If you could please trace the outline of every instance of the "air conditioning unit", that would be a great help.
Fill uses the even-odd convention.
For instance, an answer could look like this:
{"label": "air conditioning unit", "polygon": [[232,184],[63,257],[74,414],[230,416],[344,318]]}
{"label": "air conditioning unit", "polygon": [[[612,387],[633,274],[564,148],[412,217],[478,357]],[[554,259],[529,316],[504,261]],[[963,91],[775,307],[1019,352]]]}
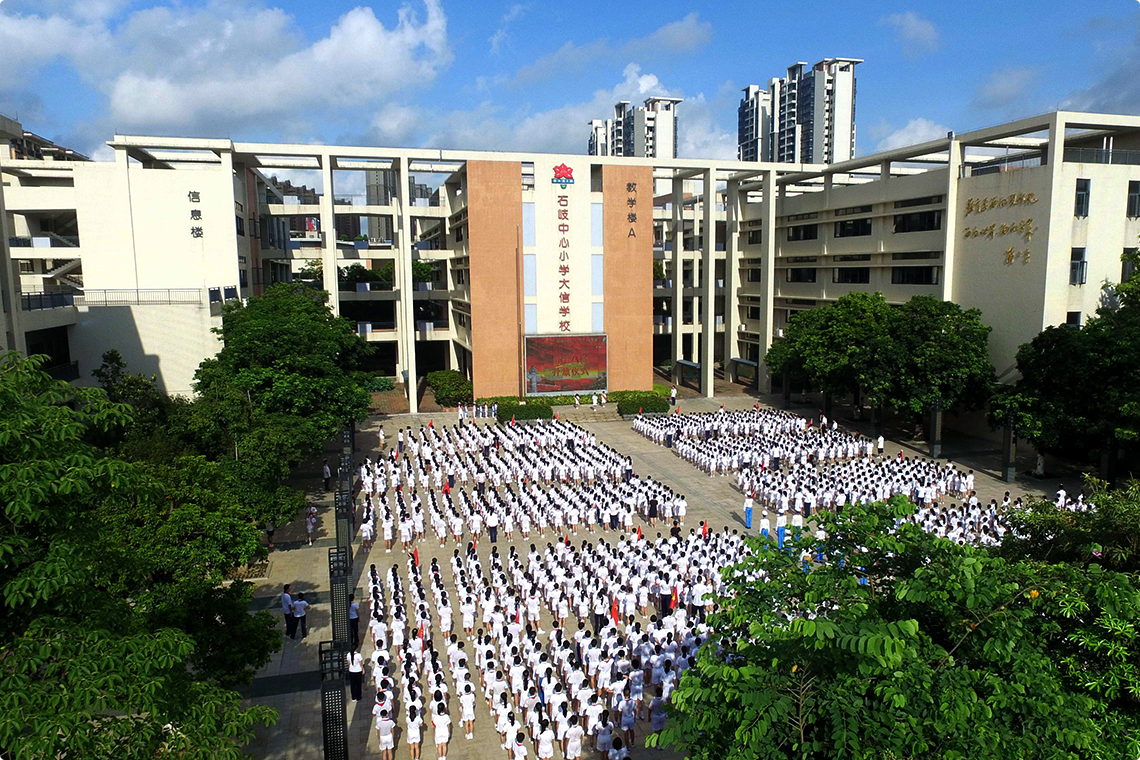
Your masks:
{"label": "air conditioning unit", "polygon": [[777,337],[779,338],[783,338],[785,333],[785,332],[783,328],[778,328],[776,332],[777,332]]}

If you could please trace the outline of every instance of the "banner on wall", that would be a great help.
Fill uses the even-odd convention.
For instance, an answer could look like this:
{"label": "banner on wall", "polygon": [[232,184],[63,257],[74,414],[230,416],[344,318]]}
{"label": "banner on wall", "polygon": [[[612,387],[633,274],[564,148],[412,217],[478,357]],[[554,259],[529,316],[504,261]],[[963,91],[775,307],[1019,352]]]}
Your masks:
{"label": "banner on wall", "polygon": [[608,390],[608,360],[606,335],[602,334],[586,335],[565,335],[527,336],[524,340],[524,371],[528,396],[557,395],[603,391]]}

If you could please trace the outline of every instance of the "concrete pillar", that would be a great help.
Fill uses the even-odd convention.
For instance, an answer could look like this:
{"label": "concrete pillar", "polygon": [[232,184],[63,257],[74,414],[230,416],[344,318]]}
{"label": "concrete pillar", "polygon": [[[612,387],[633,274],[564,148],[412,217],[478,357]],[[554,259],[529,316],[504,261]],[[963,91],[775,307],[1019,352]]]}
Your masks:
{"label": "concrete pillar", "polygon": [[714,362],[716,338],[715,313],[715,220],[716,192],[715,171],[710,168],[704,172],[703,187],[703,218],[701,228],[702,247],[701,300],[701,330],[703,338],[700,342],[701,391],[706,398],[714,397]]}
{"label": "concrete pillar", "polygon": [[418,413],[418,378],[415,355],[416,337],[414,318],[414,284],[412,274],[412,259],[410,201],[408,194],[409,159],[405,156],[394,160],[393,167],[397,174],[397,193],[392,202],[396,205],[395,234],[396,267],[399,292],[398,308],[399,360],[403,370],[405,385],[408,395],[410,413]]}
{"label": "concrete pillar", "polygon": [[775,275],[777,194],[775,169],[768,169],[763,174],[763,194],[761,206],[762,228],[762,266],[761,285],[762,297],[761,320],[759,336],[759,359],[757,371],[757,389],[763,392],[771,392],[771,382],[764,358],[773,341],[774,323],[774,279]]}
{"label": "concrete pillar", "polygon": [[672,250],[671,254],[672,270],[672,298],[671,302],[672,318],[672,345],[674,362],[672,371],[674,383],[679,383],[681,378],[681,369],[678,362],[682,357],[682,344],[683,263],[684,226],[683,215],[683,180],[675,178],[672,181]]}
{"label": "concrete pillar", "polygon": [[333,171],[332,166],[333,159],[330,154],[326,153],[320,156],[323,192],[320,198],[319,209],[319,221],[322,240],[321,256],[324,287],[329,295],[329,305],[335,315],[339,315],[338,269],[337,265],[338,255],[336,240]]}
{"label": "concrete pillar", "polygon": [[740,320],[740,306],[738,293],[739,283],[739,244],[740,204],[739,181],[729,180],[726,189],[726,241],[725,274],[724,278],[725,328],[722,351],[724,359],[725,377],[735,383],[738,379],[738,366],[734,360],[740,357],[738,335]]}
{"label": "concrete pillar", "polygon": [[944,238],[946,242],[944,257],[944,264],[941,275],[942,300],[954,300],[954,281],[956,249],[958,238],[957,228],[958,226],[957,209],[958,176],[961,170],[963,147],[957,140],[951,139],[948,145],[948,161],[947,184],[944,193],[946,201],[946,209],[943,214]]}
{"label": "concrete pillar", "polygon": [[1012,482],[1016,476],[1016,437],[1014,431],[1012,418],[1006,420],[1003,429],[1002,458],[1002,480],[1005,482]]}
{"label": "concrete pillar", "polygon": [[941,457],[943,426],[943,411],[941,399],[936,399],[930,411],[930,454],[932,458],[936,459]]}

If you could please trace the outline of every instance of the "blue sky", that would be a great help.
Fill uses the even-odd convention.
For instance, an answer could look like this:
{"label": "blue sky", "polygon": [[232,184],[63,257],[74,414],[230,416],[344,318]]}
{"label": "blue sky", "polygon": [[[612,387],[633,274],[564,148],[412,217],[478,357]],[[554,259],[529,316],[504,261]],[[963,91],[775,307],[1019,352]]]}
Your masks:
{"label": "blue sky", "polygon": [[742,86],[782,75],[789,64],[832,56],[859,57],[857,115],[860,154],[1061,107],[1140,114],[1140,2],[1130,0],[961,3],[869,2],[758,3],[468,2],[427,0],[359,6],[349,2],[263,3],[246,1],[161,3],[114,0],[0,0],[0,113],[20,118],[26,128],[85,152],[106,155],[100,145],[115,133],[227,136],[234,139],[585,152],[588,118],[605,116],[615,99],[639,100],[651,94],[680,95],[680,155],[734,157],[736,108]]}

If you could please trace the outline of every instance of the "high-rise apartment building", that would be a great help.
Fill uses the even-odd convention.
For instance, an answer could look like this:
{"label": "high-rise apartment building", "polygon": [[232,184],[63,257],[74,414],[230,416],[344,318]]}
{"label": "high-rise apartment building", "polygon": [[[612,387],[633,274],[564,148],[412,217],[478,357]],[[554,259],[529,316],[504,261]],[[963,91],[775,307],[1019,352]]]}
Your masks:
{"label": "high-rise apartment building", "polygon": [[629,101],[620,101],[615,105],[613,118],[605,120],[595,119],[590,122],[591,133],[588,144],[589,155],[602,156],[628,156],[662,158],[676,158],[678,142],[677,106],[684,99],[667,97],[652,97],[645,99],[643,106],[631,106]]}
{"label": "high-rise apartment building", "polygon": [[789,67],[785,77],[771,79],[766,94],[756,84],[745,88],[738,112],[738,154],[742,160],[805,163],[834,163],[852,159],[855,154],[855,104],[856,92],[855,67],[863,59],[845,58],[827,58],[811,66],[801,61]]}
{"label": "high-rise apartment building", "polygon": [[744,95],[738,108],[738,159],[744,161],[753,161],[770,160],[771,152],[769,148],[772,124],[771,94],[757,85],[750,85],[743,89]]}

